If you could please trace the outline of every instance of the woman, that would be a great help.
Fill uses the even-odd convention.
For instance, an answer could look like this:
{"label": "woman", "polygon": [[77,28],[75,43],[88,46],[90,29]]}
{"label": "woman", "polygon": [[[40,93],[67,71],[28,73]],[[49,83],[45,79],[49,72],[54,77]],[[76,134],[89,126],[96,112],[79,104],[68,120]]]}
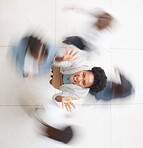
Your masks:
{"label": "woman", "polygon": [[[54,62],[54,66],[59,67],[61,67],[57,70],[54,70],[57,68],[53,68],[54,71],[53,72],[55,77],[55,72],[59,80],[60,81],[57,81],[53,82],[54,81],[54,77],[53,77],[52,84],[54,87],[54,83],[59,83],[59,88],[62,92],[54,95],[53,98],[56,102],[62,102],[62,107],[66,106],[67,111],[71,111],[71,104],[75,109],[75,105],[70,101],[74,100],[78,100],[79,98],[83,98],[87,95],[89,91],[92,92],[98,92],[102,90],[103,90],[106,85],[107,78],[105,74],[104,70],[99,67],[94,67],[91,69],[86,61],[78,58],[80,57],[74,57],[77,55],[78,51],[74,53],[74,49],[72,49],[70,53],[67,48],[62,57],[56,57]],[[61,72],[62,74],[63,75],[59,76]],[[62,84],[61,82],[62,79]]]}

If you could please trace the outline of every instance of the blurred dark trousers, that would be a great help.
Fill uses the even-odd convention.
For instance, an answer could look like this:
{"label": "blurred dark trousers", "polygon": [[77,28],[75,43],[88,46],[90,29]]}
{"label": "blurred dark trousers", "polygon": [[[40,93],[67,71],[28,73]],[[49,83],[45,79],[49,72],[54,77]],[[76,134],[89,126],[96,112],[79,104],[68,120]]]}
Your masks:
{"label": "blurred dark trousers", "polygon": [[68,37],[64,40],[67,41],[68,41],[72,44],[78,48],[82,50],[84,50],[86,46],[85,47],[85,42],[81,37],[75,36],[72,36]]}

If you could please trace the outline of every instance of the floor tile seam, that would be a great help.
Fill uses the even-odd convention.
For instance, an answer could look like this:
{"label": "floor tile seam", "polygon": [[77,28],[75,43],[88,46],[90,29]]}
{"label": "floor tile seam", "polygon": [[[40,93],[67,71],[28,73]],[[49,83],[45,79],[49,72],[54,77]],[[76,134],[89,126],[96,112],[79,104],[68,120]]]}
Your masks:
{"label": "floor tile seam", "polygon": [[57,6],[57,0],[55,0],[55,46],[57,42],[56,36],[57,36],[56,30],[57,32],[57,13],[56,15],[57,11],[56,12],[57,8],[56,10]]}
{"label": "floor tile seam", "polygon": [[[139,48],[138,49],[136,48],[115,48],[111,47],[113,48],[103,48],[101,49],[114,50],[136,50],[134,51],[139,50],[143,50],[143,49]],[[65,46],[57,46],[57,48],[68,48]]]}
{"label": "floor tile seam", "polygon": [[[116,48],[113,47],[111,48],[103,48],[101,49],[114,50],[128,50],[135,51],[133,50],[138,51],[143,50],[143,48],[122,48],[124,47],[119,48],[115,47]],[[0,45],[1,48],[14,47],[12,46]],[[57,46],[57,48],[68,48],[65,46]],[[55,30],[55,32],[56,32],[56,31]]]}
{"label": "floor tile seam", "polygon": [[121,48],[123,47],[119,48],[115,47],[114,49],[113,47],[109,49],[114,50],[133,50],[131,51],[136,50],[134,51],[139,50],[143,50],[142,48]]}
{"label": "floor tile seam", "polygon": [[15,107],[28,106],[44,106],[42,105],[0,105],[0,107]]}
{"label": "floor tile seam", "polygon": [[[125,106],[129,105],[132,106],[139,105],[143,105],[143,103],[128,103],[124,104],[118,103],[115,104],[109,103],[105,104],[76,104],[76,106],[80,106],[81,105],[85,106],[89,105],[92,106],[90,105],[101,106],[118,106],[116,105],[121,106]],[[8,105],[4,104],[0,104],[0,107],[5,106],[44,106],[40,104],[35,104],[37,105],[33,104],[29,104],[31,105],[27,104],[24,104],[20,105],[16,104],[12,104]]]}
{"label": "floor tile seam", "polygon": [[143,105],[143,103],[134,103],[120,104],[111,104],[113,103],[109,104],[110,103],[106,104],[75,104],[78,105],[94,105],[98,106],[99,105],[106,106],[106,105],[110,106],[114,106],[118,105],[122,106],[131,105],[129,106],[134,105]]}

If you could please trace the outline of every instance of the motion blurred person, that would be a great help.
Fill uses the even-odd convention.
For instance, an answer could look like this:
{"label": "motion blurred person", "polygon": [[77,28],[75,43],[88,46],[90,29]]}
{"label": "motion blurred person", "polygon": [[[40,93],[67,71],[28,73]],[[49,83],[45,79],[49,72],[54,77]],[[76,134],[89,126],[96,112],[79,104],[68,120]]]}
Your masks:
{"label": "motion blurred person", "polygon": [[88,9],[81,8],[77,8],[73,6],[68,6],[64,9],[69,10],[74,10],[78,12],[85,13],[90,15],[93,16],[94,20],[93,24],[89,27],[87,31],[83,32],[77,36],[71,36],[66,38],[63,42],[64,43],[69,45],[73,44],[74,45],[80,49],[83,50],[87,50],[89,51],[94,50],[100,48],[102,48],[103,42],[103,38],[101,43],[100,39],[101,40],[100,38],[103,37],[107,29],[108,31],[109,27],[110,29],[114,19],[113,18],[110,14],[106,12],[99,9],[90,10]]}
{"label": "motion blurred person", "polygon": [[124,75],[119,72],[120,71],[116,69],[116,73],[118,73],[121,81],[121,83],[117,83],[112,81],[107,81],[107,85],[106,85],[105,89],[100,92],[96,93],[97,92],[91,92],[92,96],[93,94],[97,100],[102,100],[106,101],[117,98],[124,98],[129,96],[133,94],[135,91],[132,84],[131,83]]}
{"label": "motion blurred person", "polygon": [[27,36],[21,39],[17,46],[13,46],[12,48],[12,52],[14,57],[16,61],[16,63],[20,69],[23,75],[23,77],[34,78],[34,77],[47,71],[51,68],[53,61],[53,60],[57,53],[57,50],[55,46],[52,46],[48,44],[43,43],[41,40],[36,37],[31,35],[32,36]]}
{"label": "motion blurred person", "polygon": [[49,102],[46,106],[42,107],[36,107],[35,110],[32,115],[33,118],[36,122],[38,126],[39,128],[40,126],[40,134],[47,137],[57,141],[62,142],[66,144],[70,142],[73,138],[75,134],[74,133],[74,128],[71,126],[69,126],[68,121],[67,123],[69,116],[67,119],[67,114],[69,113],[65,113],[62,109],[57,108],[53,102],[52,101],[50,105]]}
{"label": "motion blurred person", "polygon": [[26,108],[22,106],[22,107],[27,114],[34,119],[35,122],[37,127],[38,127],[38,133],[43,136],[45,136],[52,139],[66,144],[70,142],[73,138],[74,136],[74,132],[73,127],[68,125],[68,123],[66,123],[67,116],[64,115],[66,115],[64,111],[63,110],[59,110],[59,108],[57,108],[53,102],[50,104],[45,105],[47,106],[42,106],[38,107],[38,106],[30,108]]}
{"label": "motion blurred person", "polygon": [[99,67],[94,67],[91,69],[88,62],[86,60],[80,59],[78,58],[80,57],[74,57],[77,55],[78,51],[76,52],[75,53],[73,48],[70,52],[69,52],[68,48],[67,48],[62,57],[56,57],[54,62],[53,73],[53,80],[50,82],[53,86],[62,91],[61,93],[58,93],[53,96],[53,99],[57,102],[62,102],[62,107],[66,106],[67,111],[71,111],[71,107],[72,105],[75,109],[75,105],[71,102],[80,98],[84,98],[88,93],[89,91],[92,92],[98,92],[102,91],[105,87],[106,86],[107,78],[103,69]]}
{"label": "motion blurred person", "polygon": [[39,120],[39,122],[42,124],[43,128],[42,126],[43,131],[43,135],[54,140],[61,142],[66,144],[70,142],[73,137],[73,131],[71,126],[67,126],[63,128],[59,129],[60,128],[56,128],[54,127],[49,125],[43,121]]}

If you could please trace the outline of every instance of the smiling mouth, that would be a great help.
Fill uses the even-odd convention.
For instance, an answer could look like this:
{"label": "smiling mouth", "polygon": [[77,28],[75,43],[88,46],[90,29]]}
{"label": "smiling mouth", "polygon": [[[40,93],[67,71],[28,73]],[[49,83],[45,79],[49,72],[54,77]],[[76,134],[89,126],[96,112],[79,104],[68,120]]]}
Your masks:
{"label": "smiling mouth", "polygon": [[76,76],[77,76],[76,74],[73,78],[74,82],[76,82]]}

